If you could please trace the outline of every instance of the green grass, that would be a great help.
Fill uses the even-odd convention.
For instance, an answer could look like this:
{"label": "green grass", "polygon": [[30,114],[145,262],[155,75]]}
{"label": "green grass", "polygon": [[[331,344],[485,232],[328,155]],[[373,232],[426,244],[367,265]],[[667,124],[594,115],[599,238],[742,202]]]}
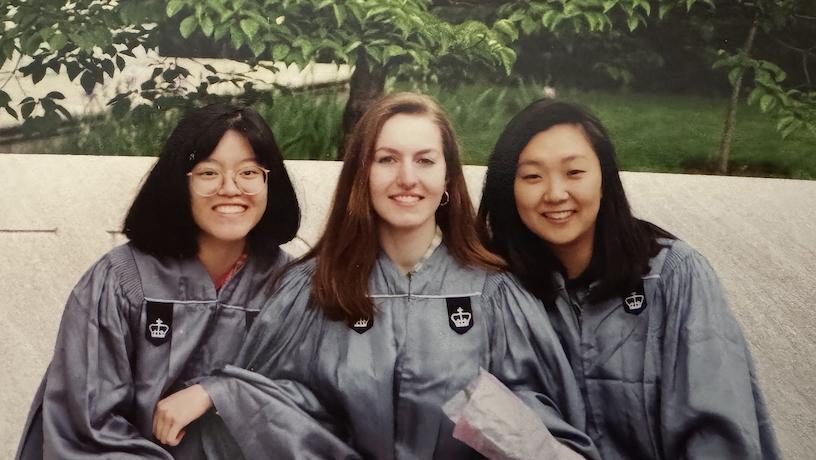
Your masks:
{"label": "green grass", "polygon": [[[609,130],[617,149],[621,169],[635,171],[713,173],[717,164],[717,156],[727,104],[726,99],[658,94],[631,94],[561,90],[558,95],[559,99],[583,104],[596,113]],[[731,171],[735,174],[806,179],[816,179],[816,135],[803,130],[783,140],[775,130],[775,120],[744,104],[738,108],[736,131],[731,150]],[[518,88],[477,86],[465,87],[454,93],[430,90],[450,114],[457,131],[467,164],[484,164],[501,130],[515,113],[543,93],[539,86],[525,85]]]}
{"label": "green grass", "polygon": [[[722,99],[660,94],[629,94],[610,92],[586,92],[559,89],[559,99],[581,103],[594,111],[609,129],[617,148],[621,169],[635,171],[714,173],[727,101]],[[271,124],[279,143],[289,159],[329,159],[334,157],[340,141],[340,119],[347,96],[330,90],[317,93],[276,92],[258,99],[253,105]],[[437,98],[449,114],[457,130],[466,164],[484,164],[501,130],[513,115],[542,93],[541,85],[527,84],[516,86],[465,85],[453,91],[430,87],[427,92]],[[731,171],[735,174],[806,179],[816,179],[816,135],[802,130],[784,140],[775,130],[775,120],[762,114],[754,107],[741,105],[738,110],[736,134],[732,145]],[[126,155],[155,155],[182,113],[178,107],[161,110],[136,110],[118,118],[110,115],[84,122],[54,147],[53,152]]]}

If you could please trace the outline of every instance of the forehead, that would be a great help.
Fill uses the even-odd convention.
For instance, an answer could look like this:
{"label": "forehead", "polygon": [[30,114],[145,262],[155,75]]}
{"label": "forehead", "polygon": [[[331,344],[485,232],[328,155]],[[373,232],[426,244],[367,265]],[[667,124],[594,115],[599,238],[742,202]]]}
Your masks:
{"label": "forehead", "polygon": [[519,158],[518,163],[542,163],[547,164],[575,160],[597,160],[597,156],[584,131],[579,125],[567,124],[558,124],[533,136],[521,152]]}
{"label": "forehead", "polygon": [[225,164],[239,163],[245,161],[251,161],[255,159],[256,155],[250,143],[246,137],[235,130],[229,129],[222,137],[210,155],[203,161],[208,161]]}
{"label": "forehead", "polygon": [[406,153],[411,153],[422,150],[434,150],[442,153],[442,137],[440,129],[430,116],[426,115],[404,114],[397,114],[388,119],[383,125],[377,138],[375,149],[387,148]]}

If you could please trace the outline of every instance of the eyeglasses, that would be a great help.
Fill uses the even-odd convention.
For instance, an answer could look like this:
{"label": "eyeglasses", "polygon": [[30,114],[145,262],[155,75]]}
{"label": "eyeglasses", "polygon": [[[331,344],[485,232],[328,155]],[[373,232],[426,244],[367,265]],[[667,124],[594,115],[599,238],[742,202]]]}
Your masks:
{"label": "eyeglasses", "polygon": [[[215,195],[224,185],[224,181],[227,174],[219,169],[211,167],[205,167],[186,173],[190,178],[192,191],[201,197],[209,197]],[[264,188],[267,181],[269,170],[256,165],[241,168],[233,172],[232,179],[236,186],[243,194],[250,195],[255,195],[261,192]]]}

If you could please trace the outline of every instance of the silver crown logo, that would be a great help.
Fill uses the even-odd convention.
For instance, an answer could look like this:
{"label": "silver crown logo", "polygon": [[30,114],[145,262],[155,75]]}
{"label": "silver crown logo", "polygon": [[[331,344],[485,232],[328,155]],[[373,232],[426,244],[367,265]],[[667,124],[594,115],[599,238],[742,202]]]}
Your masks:
{"label": "silver crown logo", "polygon": [[156,338],[161,339],[166,337],[166,335],[169,331],[169,326],[163,323],[162,319],[157,319],[155,323],[150,324],[149,329],[151,338]]}
{"label": "silver crown logo", "polygon": [[460,328],[467,327],[470,323],[472,315],[468,312],[464,312],[460,306],[455,314],[454,312],[450,317],[456,327]]}
{"label": "silver crown logo", "polygon": [[365,318],[361,318],[353,324],[354,329],[355,328],[363,328],[368,327],[369,320]]}
{"label": "silver crown logo", "polygon": [[644,296],[634,292],[624,299],[627,307],[631,310],[639,310],[642,306],[644,300]]}

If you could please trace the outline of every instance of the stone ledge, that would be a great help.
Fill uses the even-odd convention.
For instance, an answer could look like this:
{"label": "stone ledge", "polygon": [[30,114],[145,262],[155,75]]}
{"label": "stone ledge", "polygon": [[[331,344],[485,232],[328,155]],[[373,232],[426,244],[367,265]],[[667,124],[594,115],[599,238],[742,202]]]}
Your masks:
{"label": "stone ledge", "polygon": [[[623,173],[624,184],[636,214],[664,227],[696,247],[713,263],[728,292],[735,312],[749,340],[786,459],[810,459],[816,448],[814,413],[816,409],[816,319],[811,311],[816,293],[816,182],[791,180],[646,173]],[[12,458],[29,404],[51,355],[58,324],[67,295],[82,273],[100,256],[124,238],[117,232],[134,193],[155,159],[148,157],[120,157],[0,154],[0,255],[0,290],[5,293],[0,324],[0,354],[6,362],[0,380],[0,406],[5,409],[0,421],[0,458]],[[319,236],[341,165],[335,162],[286,161],[303,209],[303,222],[298,240],[288,245],[290,252],[301,253]],[[485,168],[469,165],[465,169],[470,191],[477,200]]]}

